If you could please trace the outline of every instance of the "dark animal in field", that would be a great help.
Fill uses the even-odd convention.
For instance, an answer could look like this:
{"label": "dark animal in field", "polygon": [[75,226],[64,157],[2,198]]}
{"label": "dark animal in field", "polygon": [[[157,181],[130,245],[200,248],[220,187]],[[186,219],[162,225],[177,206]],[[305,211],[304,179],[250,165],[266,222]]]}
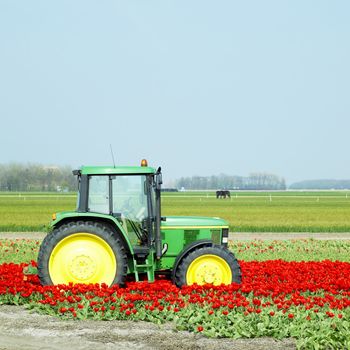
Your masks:
{"label": "dark animal in field", "polygon": [[220,190],[216,191],[216,198],[230,198],[230,191],[226,190]]}

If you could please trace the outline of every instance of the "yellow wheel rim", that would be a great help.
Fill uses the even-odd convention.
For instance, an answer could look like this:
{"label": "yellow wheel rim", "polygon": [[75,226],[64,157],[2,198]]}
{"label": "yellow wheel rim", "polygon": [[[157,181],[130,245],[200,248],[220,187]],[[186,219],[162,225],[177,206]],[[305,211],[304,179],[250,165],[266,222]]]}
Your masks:
{"label": "yellow wheel rim", "polygon": [[49,259],[49,273],[53,284],[66,284],[70,282],[77,283],[104,283],[111,285],[115,277],[117,266],[116,258],[112,249],[108,243],[98,236],[88,233],[77,233],[68,236],[60,241],[54,248]]}
{"label": "yellow wheel rim", "polygon": [[186,280],[188,285],[196,283],[200,285],[207,284],[219,285],[222,284],[230,284],[232,281],[232,274],[231,269],[227,262],[222,258],[216,255],[206,254],[208,255],[203,255],[195,259],[189,266],[186,275]]}

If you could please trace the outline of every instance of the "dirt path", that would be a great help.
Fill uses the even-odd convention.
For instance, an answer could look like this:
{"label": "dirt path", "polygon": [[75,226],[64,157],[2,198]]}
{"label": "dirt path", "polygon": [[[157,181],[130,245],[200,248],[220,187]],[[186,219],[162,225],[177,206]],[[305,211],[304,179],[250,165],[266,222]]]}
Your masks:
{"label": "dirt path", "polygon": [[[266,240],[274,240],[297,239],[305,239],[310,238],[324,240],[350,240],[350,233],[285,233],[271,233],[267,232],[243,233],[235,233],[231,232],[229,236],[229,240],[251,240],[255,239]],[[46,233],[40,232],[0,232],[0,239],[17,239],[15,238],[24,239],[36,239],[40,240],[45,237]]]}
{"label": "dirt path", "polygon": [[166,350],[171,349],[192,350],[201,349],[205,350],[228,349],[256,350],[279,349],[295,349],[295,342],[291,339],[279,341],[269,338],[243,339],[238,340],[226,339],[209,339],[199,334],[175,331],[171,323],[159,326],[154,324],[145,322],[113,321],[64,321],[54,317],[31,313],[23,307],[3,305],[0,308],[0,350],[60,350],[65,348],[69,349],[84,350],[133,349],[153,349]]}
{"label": "dirt path", "polygon": [[42,240],[46,235],[46,233],[42,232],[0,232],[0,239],[35,239]]}

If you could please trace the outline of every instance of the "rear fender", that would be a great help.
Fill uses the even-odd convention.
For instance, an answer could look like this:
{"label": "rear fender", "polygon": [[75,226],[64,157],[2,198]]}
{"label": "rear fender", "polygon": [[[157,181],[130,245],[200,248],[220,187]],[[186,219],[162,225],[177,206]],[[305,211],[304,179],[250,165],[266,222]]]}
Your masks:
{"label": "rear fender", "polygon": [[99,222],[103,224],[106,224],[116,231],[116,232],[124,242],[125,246],[133,256],[134,253],[132,245],[124,229],[117,219],[112,216],[103,214],[93,213],[66,212],[56,213],[57,216],[55,220],[50,223],[50,229],[52,230],[64,224],[68,223],[72,221],[90,221]]}

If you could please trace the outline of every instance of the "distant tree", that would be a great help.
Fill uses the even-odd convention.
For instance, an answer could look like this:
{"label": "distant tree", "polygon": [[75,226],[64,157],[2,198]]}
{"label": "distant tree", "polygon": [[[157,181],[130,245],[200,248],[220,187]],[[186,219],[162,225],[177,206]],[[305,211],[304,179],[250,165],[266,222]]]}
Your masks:
{"label": "distant tree", "polygon": [[304,190],[310,189],[313,190],[328,190],[333,189],[337,190],[350,189],[350,180],[343,180],[325,179],[322,179],[318,180],[307,180],[299,182],[294,183],[289,186],[289,189]]}
{"label": "distant tree", "polygon": [[67,166],[45,166],[38,164],[27,164],[12,163],[8,164],[0,164],[0,191],[57,191],[57,189],[72,191],[76,191],[76,180],[72,173],[72,169]]}
{"label": "distant tree", "polygon": [[204,190],[209,189],[213,190],[220,189],[226,189],[257,190],[286,190],[286,184],[284,179],[273,174],[263,173],[252,173],[248,177],[234,176],[230,176],[225,174],[215,175],[208,177],[203,177],[197,176],[182,178],[175,182],[177,188],[183,188],[190,190]]}

